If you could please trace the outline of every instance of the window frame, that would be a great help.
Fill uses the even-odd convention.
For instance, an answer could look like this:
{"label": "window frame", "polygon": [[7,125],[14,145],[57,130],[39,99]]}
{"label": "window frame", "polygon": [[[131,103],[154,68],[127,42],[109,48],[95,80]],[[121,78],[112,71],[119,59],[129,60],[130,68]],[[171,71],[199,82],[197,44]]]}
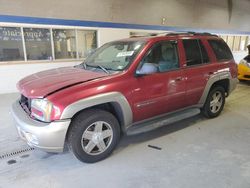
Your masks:
{"label": "window frame", "polygon": [[[52,31],[48,28],[42,28],[26,27],[22,27],[22,33],[23,31],[22,37],[24,41],[23,42],[25,46],[25,54],[26,54],[25,58],[27,62],[36,61],[49,61],[53,60],[53,56],[52,52],[53,50],[52,51],[51,40],[51,35],[50,31]],[[48,30],[49,34],[49,39],[48,43],[50,44],[51,58],[52,58],[51,60],[49,59],[28,59],[27,52],[27,48],[28,50],[27,45],[27,41],[24,34],[25,32],[24,30],[26,29],[41,29]]]}
{"label": "window frame", "polygon": [[[195,67],[201,66],[203,65],[207,65],[211,63],[212,62],[207,48],[203,41],[203,39],[199,38],[185,38],[181,39],[181,40],[183,47],[183,48],[185,55],[184,64],[184,68]],[[186,40],[196,40],[198,45],[200,54],[201,60],[202,63],[191,65],[187,65],[186,52],[185,47],[183,41]],[[199,44],[202,44],[204,48],[205,52],[207,55],[209,61],[208,62],[204,62],[203,56],[202,54],[201,45]]]}
{"label": "window frame", "polygon": [[182,68],[180,58],[180,54],[179,45],[178,47],[179,40],[177,39],[166,39],[168,40],[164,40],[158,41],[153,43],[145,53],[141,59],[140,58],[140,63],[138,65],[136,69],[136,71],[141,69],[144,63],[143,64],[143,60],[146,56],[150,55],[149,54],[153,49],[154,48],[161,43],[168,42],[174,42],[175,44],[177,56],[178,68],[166,70],[167,71],[161,71],[163,72],[158,71],[152,74],[160,74],[169,72],[178,70]]}
{"label": "window frame", "polygon": [[20,44],[19,44],[22,48],[21,55],[22,53],[23,59],[15,60],[10,60],[0,61],[0,66],[2,63],[9,62],[24,62],[25,60],[25,48],[23,38],[23,31],[22,27],[13,25],[0,25],[0,27],[5,28],[18,28],[20,31],[21,37],[20,35],[21,39]]}

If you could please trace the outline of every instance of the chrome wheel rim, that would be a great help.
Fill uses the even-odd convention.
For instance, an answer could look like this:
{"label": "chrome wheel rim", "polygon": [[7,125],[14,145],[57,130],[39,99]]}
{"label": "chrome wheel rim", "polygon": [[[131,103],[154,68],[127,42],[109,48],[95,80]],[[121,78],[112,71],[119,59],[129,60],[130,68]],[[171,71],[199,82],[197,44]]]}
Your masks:
{"label": "chrome wheel rim", "polygon": [[222,93],[218,91],[216,92],[212,95],[212,98],[210,102],[210,109],[212,113],[217,113],[221,108],[223,101]]}
{"label": "chrome wheel rim", "polygon": [[111,127],[107,122],[101,121],[97,121],[92,124],[86,129],[82,135],[81,142],[82,149],[88,154],[91,155],[98,155],[104,152],[110,145],[112,141],[113,137],[113,131]]}

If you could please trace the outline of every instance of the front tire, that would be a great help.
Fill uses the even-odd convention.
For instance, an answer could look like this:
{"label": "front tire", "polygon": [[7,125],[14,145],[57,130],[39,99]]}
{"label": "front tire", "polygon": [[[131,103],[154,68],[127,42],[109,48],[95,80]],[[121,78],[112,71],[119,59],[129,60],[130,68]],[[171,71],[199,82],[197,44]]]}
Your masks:
{"label": "front tire", "polygon": [[70,151],[72,151],[76,158],[83,162],[90,163],[97,162],[104,159],[110,155],[119,141],[120,137],[120,127],[118,122],[114,115],[106,111],[97,109],[94,109],[85,111],[79,114],[73,119],[70,131],[68,135],[68,143]]}
{"label": "front tire", "polygon": [[214,86],[210,91],[208,95],[205,103],[202,110],[204,115],[208,118],[213,118],[217,117],[220,114],[224,107],[225,101],[225,89],[223,87],[219,86]]}

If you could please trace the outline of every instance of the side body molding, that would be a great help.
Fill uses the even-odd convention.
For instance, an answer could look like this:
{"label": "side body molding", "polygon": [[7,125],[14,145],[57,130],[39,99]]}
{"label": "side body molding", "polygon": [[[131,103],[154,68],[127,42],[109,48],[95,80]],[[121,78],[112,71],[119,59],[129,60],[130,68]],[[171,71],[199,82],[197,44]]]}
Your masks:
{"label": "side body molding", "polygon": [[237,78],[232,78],[231,74],[228,68],[224,69],[223,69],[216,72],[212,75],[210,77],[208,80],[202,95],[198,104],[198,105],[202,107],[203,106],[205,102],[211,87],[215,82],[222,80],[227,79],[229,80],[229,84],[228,95],[236,88],[237,82]]}
{"label": "side body molding", "polygon": [[119,107],[119,114],[121,117],[125,128],[132,124],[133,117],[131,108],[126,98],[119,92],[108,92],[110,93],[106,93],[100,94],[90,97],[79,100],[67,106],[64,110],[61,116],[61,119],[67,119],[71,118],[78,112],[84,109],[97,105],[108,103],[112,103]]}

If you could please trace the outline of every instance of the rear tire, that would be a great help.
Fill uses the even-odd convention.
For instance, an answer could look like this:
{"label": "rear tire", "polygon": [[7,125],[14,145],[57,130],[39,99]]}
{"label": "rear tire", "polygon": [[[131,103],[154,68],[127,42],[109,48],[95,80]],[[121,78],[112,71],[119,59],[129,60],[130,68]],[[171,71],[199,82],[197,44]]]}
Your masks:
{"label": "rear tire", "polygon": [[70,151],[72,151],[76,158],[83,162],[90,163],[97,162],[104,159],[110,155],[119,141],[120,137],[120,127],[118,122],[114,115],[106,111],[97,109],[91,109],[83,112],[79,114],[73,119],[70,131],[68,135],[68,144]]}
{"label": "rear tire", "polygon": [[208,118],[214,118],[218,116],[220,114],[224,107],[225,101],[225,89],[223,87],[219,86],[214,86],[210,91],[208,95],[205,103],[202,109],[203,114]]}

